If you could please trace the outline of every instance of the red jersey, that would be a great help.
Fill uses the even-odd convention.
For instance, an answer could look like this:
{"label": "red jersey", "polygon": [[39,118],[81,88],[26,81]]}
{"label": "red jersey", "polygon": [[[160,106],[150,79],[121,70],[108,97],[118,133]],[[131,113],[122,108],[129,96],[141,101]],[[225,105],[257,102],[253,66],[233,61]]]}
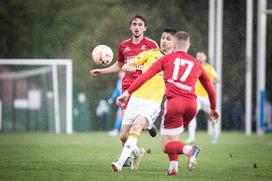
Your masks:
{"label": "red jersey", "polygon": [[[117,60],[120,62],[124,63],[124,64],[131,60],[140,53],[147,50],[155,48],[158,48],[158,46],[156,42],[146,37],[143,37],[143,38],[139,43],[135,44],[133,42],[132,38],[131,38],[120,43],[118,49],[118,55]],[[141,66],[138,66],[136,71],[131,73],[126,73],[122,81],[122,91],[125,91],[130,85],[138,76],[142,74],[143,66],[144,65],[139,65]]]}
{"label": "red jersey", "polygon": [[211,109],[214,110],[216,109],[216,95],[212,85],[209,78],[202,67],[199,61],[193,57],[186,53],[181,51],[179,51],[166,55],[155,62],[144,74],[134,81],[128,89],[128,92],[131,93],[137,89],[146,81],[153,76],[161,71],[165,72],[164,73],[164,80],[166,88],[165,92],[166,98],[171,98],[179,96],[189,99],[196,100],[195,89],[196,81],[199,79],[201,83],[207,91],[211,104]]}

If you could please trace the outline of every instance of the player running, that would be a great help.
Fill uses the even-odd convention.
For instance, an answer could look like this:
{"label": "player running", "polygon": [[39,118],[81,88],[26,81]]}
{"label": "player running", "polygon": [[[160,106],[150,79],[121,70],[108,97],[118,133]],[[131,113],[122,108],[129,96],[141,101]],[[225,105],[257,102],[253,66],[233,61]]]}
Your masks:
{"label": "player running", "polygon": [[[202,110],[206,113],[208,114],[210,105],[208,95],[204,88],[198,80],[196,84],[195,92],[197,96],[197,111]],[[197,52],[196,57],[197,60],[200,61],[203,68],[207,74],[213,84],[216,84],[219,80],[218,76],[216,72],[212,66],[208,63],[207,62],[207,57],[205,53],[203,52]],[[188,132],[189,134],[187,140],[184,142],[188,143],[192,143],[196,141],[196,128],[197,126],[196,115],[192,120],[188,126]],[[219,129],[218,124],[216,124],[208,119],[208,133],[212,135],[211,144],[216,144],[219,132]]]}
{"label": "player running", "polygon": [[184,154],[188,156],[188,169],[191,170],[195,167],[197,155],[199,154],[200,150],[198,145],[191,146],[179,141],[179,136],[188,125],[195,115],[197,106],[196,104],[195,85],[197,80],[199,79],[201,83],[207,91],[209,97],[211,109],[209,115],[212,121],[216,121],[218,119],[219,115],[216,109],[216,95],[209,78],[202,67],[199,61],[198,61],[187,53],[190,46],[190,37],[188,33],[181,31],[175,34],[174,39],[174,52],[164,56],[154,63],[144,74],[134,81],[131,85],[117,100],[117,104],[123,104],[130,95],[149,79],[161,71],[163,71],[163,75],[166,89],[165,91],[166,101],[164,107],[164,114],[162,120],[160,134],[161,132],[161,136],[163,151],[169,156],[169,166],[167,174],[175,176],[178,175],[178,164],[179,154]]}
{"label": "player running", "polygon": [[[125,125],[130,126],[129,137],[125,144],[120,157],[118,161],[112,163],[112,167],[113,171],[120,171],[128,157],[133,153],[133,158],[131,168],[134,169],[138,169],[141,157],[145,154],[145,149],[137,146],[138,138],[145,127],[153,125],[153,123],[156,119],[159,114],[161,109],[160,107],[162,99],[165,89],[163,81],[162,73],[159,73],[147,82],[140,88],[132,94],[129,102],[125,111],[122,124]],[[134,59],[124,65],[122,69],[125,71],[135,71],[137,66],[144,65],[144,72],[155,62],[161,57],[166,54],[171,53],[173,48],[173,35],[177,32],[173,29],[165,29],[161,36],[160,45],[161,49],[154,49],[143,52]]]}

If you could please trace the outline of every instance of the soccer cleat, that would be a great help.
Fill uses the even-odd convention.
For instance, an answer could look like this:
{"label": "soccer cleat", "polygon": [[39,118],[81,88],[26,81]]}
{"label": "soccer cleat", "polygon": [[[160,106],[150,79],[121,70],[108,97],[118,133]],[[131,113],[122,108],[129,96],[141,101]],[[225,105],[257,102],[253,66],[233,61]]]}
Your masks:
{"label": "soccer cleat", "polygon": [[194,145],[191,150],[188,156],[188,170],[191,171],[194,169],[195,169],[195,167],[197,163],[197,159],[196,159],[200,151],[200,147],[198,145]]}
{"label": "soccer cleat", "polygon": [[139,150],[139,151],[138,155],[134,155],[136,156],[132,159],[131,164],[131,169],[133,170],[137,170],[138,169],[140,164],[140,160],[145,153],[146,153],[144,149],[145,148],[140,147]]}
{"label": "soccer cleat", "polygon": [[112,165],[112,170],[115,172],[121,171],[122,170],[122,166],[121,166],[116,162],[112,162],[111,167]]}
{"label": "soccer cleat", "polygon": [[155,125],[154,126],[154,123],[150,129],[148,129],[148,131],[150,135],[150,136],[155,137],[156,137],[158,131]]}
{"label": "soccer cleat", "polygon": [[176,169],[169,169],[167,173],[167,176],[178,176],[178,173]]}
{"label": "soccer cleat", "polygon": [[131,161],[132,163],[131,157],[128,157],[123,166],[124,167],[131,167]]}

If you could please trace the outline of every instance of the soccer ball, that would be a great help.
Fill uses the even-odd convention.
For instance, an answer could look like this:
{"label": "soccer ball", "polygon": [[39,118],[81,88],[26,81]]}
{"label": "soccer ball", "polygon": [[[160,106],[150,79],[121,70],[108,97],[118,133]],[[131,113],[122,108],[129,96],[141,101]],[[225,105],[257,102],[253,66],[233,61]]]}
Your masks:
{"label": "soccer ball", "polygon": [[109,65],[111,62],[113,58],[113,52],[111,48],[106,45],[99,45],[95,47],[92,52],[92,58],[96,64],[101,65]]}

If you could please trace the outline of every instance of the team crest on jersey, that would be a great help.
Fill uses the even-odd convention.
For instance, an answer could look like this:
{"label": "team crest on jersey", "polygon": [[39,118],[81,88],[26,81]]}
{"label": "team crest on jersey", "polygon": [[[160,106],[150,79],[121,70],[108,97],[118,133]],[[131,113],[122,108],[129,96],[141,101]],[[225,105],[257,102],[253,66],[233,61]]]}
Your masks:
{"label": "team crest on jersey", "polygon": [[129,47],[128,47],[126,47],[124,51],[126,52],[131,50],[130,49]]}
{"label": "team crest on jersey", "polygon": [[146,45],[142,45],[141,48],[141,50],[145,50],[146,49]]}

